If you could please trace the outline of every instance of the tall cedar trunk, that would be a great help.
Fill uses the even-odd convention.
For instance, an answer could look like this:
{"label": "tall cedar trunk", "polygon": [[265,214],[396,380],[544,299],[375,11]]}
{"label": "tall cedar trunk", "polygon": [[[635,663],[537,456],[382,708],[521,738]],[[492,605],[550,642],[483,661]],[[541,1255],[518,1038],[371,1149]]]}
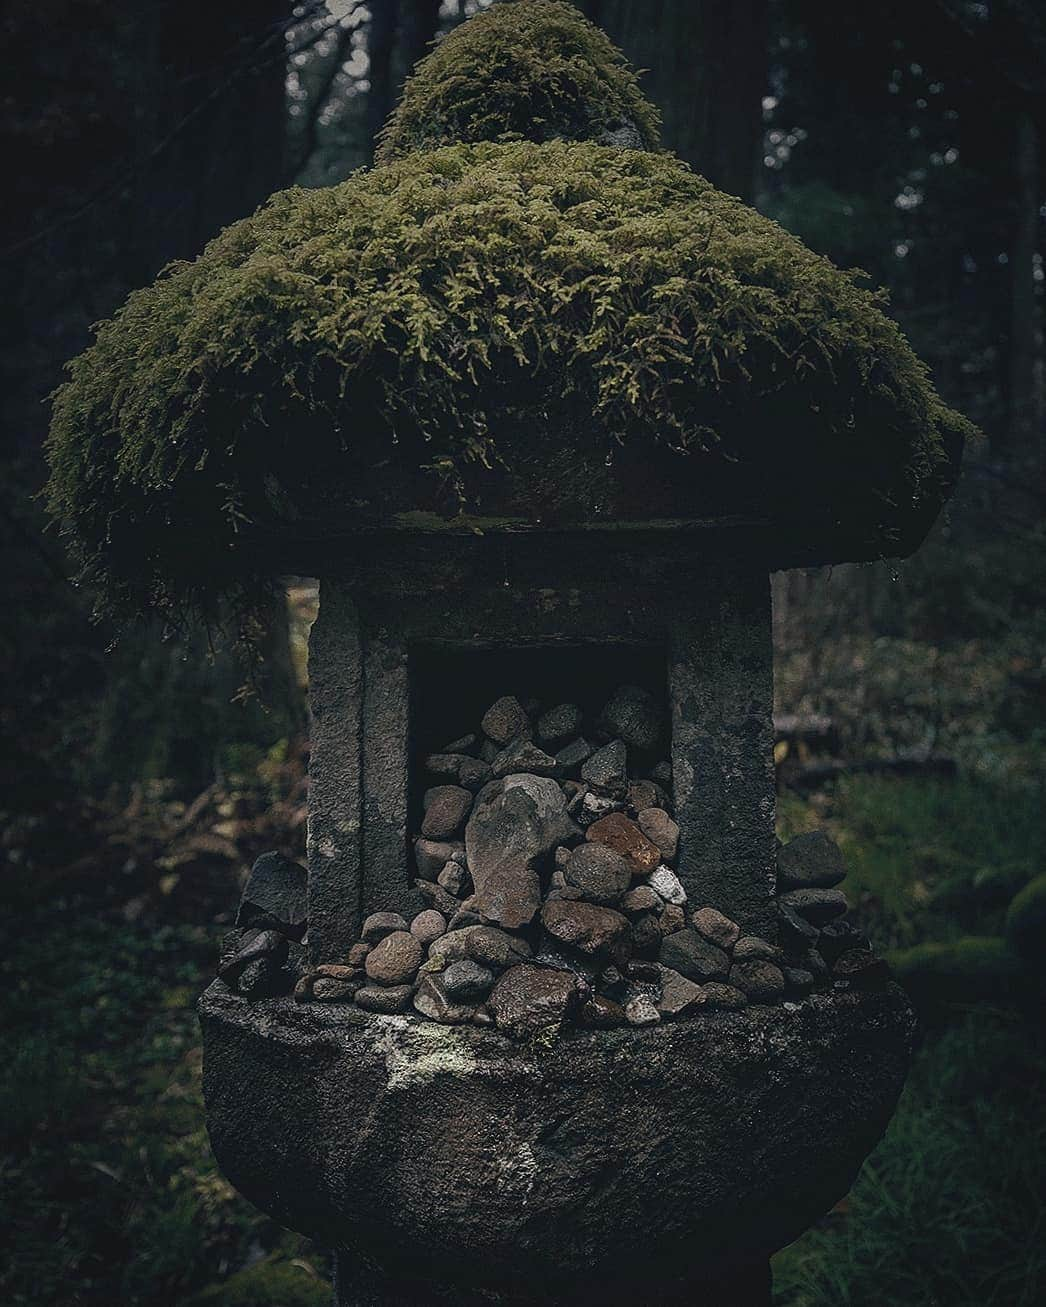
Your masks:
{"label": "tall cedar trunk", "polygon": [[720,188],[750,201],[754,195],[762,129],[762,98],[766,91],[768,67],[767,0],[593,0],[579,6],[600,24],[636,67],[647,70],[642,80],[644,90],[663,112],[663,143]]}
{"label": "tall cedar trunk", "polygon": [[198,0],[143,5],[132,0],[12,0],[3,17],[12,103],[0,128],[9,188],[0,230],[0,292],[7,315],[0,359],[0,413],[10,441],[28,452],[39,448],[48,418],[42,400],[60,380],[62,364],[88,344],[90,323],[113,312],[131,289],[149,282],[169,260],[193,256],[223,225],[250,212],[281,182],[284,127],[284,31],[290,0],[242,0],[219,6]]}
{"label": "tall cedar trunk", "polygon": [[[43,477],[42,445],[48,422],[47,396],[61,380],[63,364],[88,346],[91,323],[113,314],[130,291],[149,282],[172,259],[191,258],[226,224],[253,211],[283,181],[286,39],[291,0],[183,0],[144,4],[133,0],[10,0],[0,22],[7,58],[9,103],[0,123],[7,189],[0,217],[0,414],[5,440],[0,480],[1,539],[10,556],[0,576],[0,607],[12,617],[10,643],[27,666],[48,659],[44,694],[14,678],[15,711],[0,726],[0,744],[29,737],[44,755],[72,719],[87,721],[91,704],[114,702],[125,722],[135,702],[143,712],[138,732],[159,741],[138,750],[163,753],[162,737],[178,733],[173,717],[199,708],[186,695],[178,646],[163,647],[170,665],[166,684],[149,705],[141,705],[141,663],[158,657],[156,634],[147,624],[126,634],[115,657],[100,656],[112,632],[89,627],[84,596],[63,584],[64,563],[53,533],[41,535],[40,506],[33,496]],[[271,675],[272,701],[281,722],[301,720],[295,687],[276,669]],[[231,708],[223,726],[230,738],[245,729],[242,710]],[[190,693],[197,698],[222,681],[220,667],[208,683],[204,670]],[[199,766],[210,767],[205,741],[199,741]],[[281,603],[273,608],[273,622],[286,622]],[[273,648],[286,644],[286,632],[275,631]],[[65,767],[69,748],[52,751]]]}
{"label": "tall cedar trunk", "polygon": [[1038,331],[1034,275],[1034,257],[1037,251],[1040,196],[1039,154],[1040,146],[1039,132],[1030,111],[1024,110],[1017,115],[1015,126],[1016,169],[1015,224],[1010,262],[1011,284],[1008,395],[1008,416],[1005,454],[1018,465],[1032,472],[1042,470],[1043,415],[1036,374]]}
{"label": "tall cedar trunk", "polygon": [[404,76],[410,75],[418,61],[427,54],[438,29],[441,5],[439,0],[401,0],[401,31],[400,35],[401,61]]}
{"label": "tall cedar trunk", "polygon": [[372,151],[375,139],[393,108],[394,84],[393,58],[400,7],[399,0],[372,0],[368,33],[368,70],[369,88],[367,102],[368,137]]}

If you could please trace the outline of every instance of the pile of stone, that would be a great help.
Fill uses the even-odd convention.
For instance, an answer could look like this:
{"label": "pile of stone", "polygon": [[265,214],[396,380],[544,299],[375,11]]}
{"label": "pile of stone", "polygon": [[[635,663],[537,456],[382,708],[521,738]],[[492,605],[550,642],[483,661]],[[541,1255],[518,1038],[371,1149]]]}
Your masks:
{"label": "pile of stone", "polygon": [[643,688],[624,686],[616,692],[587,730],[576,705],[541,706],[501,697],[484,715],[479,732],[458,738],[424,761],[434,785],[424,793],[424,813],[414,848],[418,890],[427,906],[410,920],[390,911],[371,914],[344,960],[302,973],[294,992],[299,1001],[352,1002],[364,1010],[387,1014],[411,1012],[444,1024],[492,1025],[521,1038],[573,1023],[595,1028],[650,1025],[710,1011],[798,1000],[819,987],[880,983],[885,972],[860,933],[841,919],[847,904],[837,886],[845,874],[839,849],[821,832],[801,836],[779,850],[779,944],[751,935],[711,906],[692,907],[675,870],[680,830],[672,815],[671,768],[658,754],[666,732],[656,700]]}

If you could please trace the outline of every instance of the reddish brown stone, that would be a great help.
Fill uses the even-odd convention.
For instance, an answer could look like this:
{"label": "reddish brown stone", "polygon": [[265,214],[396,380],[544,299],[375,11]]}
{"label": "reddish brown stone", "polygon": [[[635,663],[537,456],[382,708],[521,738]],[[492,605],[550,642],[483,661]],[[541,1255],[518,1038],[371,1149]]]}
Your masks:
{"label": "reddish brown stone", "polygon": [[631,953],[631,931],[627,918],[613,909],[584,902],[555,900],[546,903],[541,912],[542,923],[553,938],[589,956],[609,959],[620,967],[627,962]]}
{"label": "reddish brown stone", "polygon": [[627,860],[632,867],[634,874],[645,875],[655,871],[661,861],[659,849],[642,832],[637,824],[622,813],[616,812],[601,818],[590,826],[586,833],[586,839],[591,842],[608,846]]}

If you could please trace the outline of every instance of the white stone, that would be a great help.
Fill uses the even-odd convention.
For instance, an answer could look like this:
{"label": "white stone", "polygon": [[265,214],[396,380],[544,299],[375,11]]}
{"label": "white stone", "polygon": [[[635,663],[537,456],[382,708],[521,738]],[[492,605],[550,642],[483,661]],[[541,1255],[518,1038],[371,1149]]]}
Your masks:
{"label": "white stone", "polygon": [[662,864],[650,875],[646,883],[668,903],[677,906],[681,906],[686,903],[687,899],[686,891],[678,877],[672,869],[666,865]]}

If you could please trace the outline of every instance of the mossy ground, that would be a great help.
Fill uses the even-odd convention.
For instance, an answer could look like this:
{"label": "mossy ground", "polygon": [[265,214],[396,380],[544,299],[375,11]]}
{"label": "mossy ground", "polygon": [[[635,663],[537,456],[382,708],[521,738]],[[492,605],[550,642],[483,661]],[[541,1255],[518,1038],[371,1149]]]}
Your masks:
{"label": "mossy ground", "polygon": [[49,502],[109,605],[132,612],[154,606],[173,616],[261,580],[273,562],[253,554],[257,540],[292,533],[321,514],[318,483],[337,485],[333,512],[342,531],[370,510],[475,507],[502,470],[528,493],[551,485],[583,516],[608,510],[609,459],[632,450],[649,463],[658,451],[675,450],[665,493],[679,496],[676,514],[717,496],[715,474],[734,476],[764,506],[786,493],[793,511],[846,499],[850,524],[866,515],[869,530],[922,502],[937,506],[948,444],[966,425],[945,407],[877,297],[777,227],[666,156],[585,143],[453,146],[410,157],[321,191],[289,190],[219,236],[195,262],[175,265],[101,328],[54,401]]}

